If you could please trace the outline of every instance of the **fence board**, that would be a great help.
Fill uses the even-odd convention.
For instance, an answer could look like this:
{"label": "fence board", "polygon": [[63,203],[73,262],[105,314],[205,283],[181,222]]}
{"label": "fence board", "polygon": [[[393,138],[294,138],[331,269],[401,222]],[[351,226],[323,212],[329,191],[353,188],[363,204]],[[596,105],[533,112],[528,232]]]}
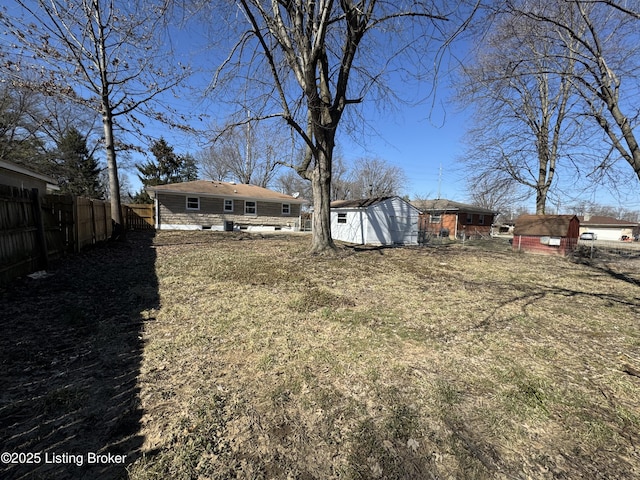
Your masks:
{"label": "fence board", "polygon": [[110,238],[112,230],[111,217],[111,208],[109,203],[100,200],[96,200],[83,197],[75,197],[76,223],[76,236],[77,246],[76,251],[85,247]]}
{"label": "fence board", "polygon": [[33,192],[3,185],[0,188],[0,282],[4,282],[14,277],[37,270],[40,264],[41,257],[38,247],[38,230],[33,205]]}
{"label": "fence board", "polygon": [[146,230],[155,228],[155,212],[154,205],[150,204],[128,204],[123,206],[125,222],[126,228],[132,230]]}
{"label": "fence board", "polygon": [[70,195],[45,195],[42,200],[41,204],[48,255],[52,258],[58,258],[67,253],[72,253],[76,251],[76,243],[74,231],[75,226],[74,213],[74,198]]}
{"label": "fence board", "polygon": [[[77,252],[84,247],[109,239],[112,233],[111,206],[109,202],[67,195],[38,195],[31,191],[8,186],[0,185],[0,284],[5,283],[18,276],[27,274],[47,266],[47,258],[58,258],[65,254]],[[153,229],[155,225],[153,205],[123,205],[125,228],[137,230],[144,229]]]}

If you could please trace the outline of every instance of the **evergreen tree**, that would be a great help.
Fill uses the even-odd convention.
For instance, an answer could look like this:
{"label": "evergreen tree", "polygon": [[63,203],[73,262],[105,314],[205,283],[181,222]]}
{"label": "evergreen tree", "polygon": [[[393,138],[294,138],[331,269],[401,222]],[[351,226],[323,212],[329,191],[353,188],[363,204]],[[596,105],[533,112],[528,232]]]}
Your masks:
{"label": "evergreen tree", "polygon": [[174,152],[173,147],[168,144],[164,138],[160,138],[151,146],[150,151],[154,155],[155,159],[142,164],[137,164],[138,177],[143,185],[143,189],[134,196],[134,203],[151,203],[151,199],[146,191],[146,187],[196,180],[198,178],[198,174],[196,162],[193,156],[189,154],[183,155],[179,155]]}
{"label": "evergreen tree", "polygon": [[95,198],[104,198],[104,192],[99,177],[101,169],[97,161],[89,151],[87,147],[87,139],[75,128],[71,126],[57,143],[57,148],[55,154],[55,159],[58,166],[58,176],[61,192],[74,195]]}

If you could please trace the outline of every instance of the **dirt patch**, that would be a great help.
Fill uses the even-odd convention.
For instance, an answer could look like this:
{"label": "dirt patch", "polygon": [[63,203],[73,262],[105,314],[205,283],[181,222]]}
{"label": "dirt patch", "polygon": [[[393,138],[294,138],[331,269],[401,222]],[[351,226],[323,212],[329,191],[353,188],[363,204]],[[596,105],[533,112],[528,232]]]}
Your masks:
{"label": "dirt patch", "polygon": [[138,380],[143,345],[141,341],[142,310],[158,307],[157,281],[155,275],[155,252],[150,246],[154,237],[150,234],[131,234],[126,242],[108,243],[64,259],[52,270],[38,279],[25,278],[0,291],[1,328],[3,333],[0,343],[1,382],[0,411],[0,443],[3,452],[14,452],[12,462],[0,464],[1,478],[54,478],[58,479],[97,478],[113,479],[125,476],[127,466],[134,462],[143,440],[139,433],[141,415]]}

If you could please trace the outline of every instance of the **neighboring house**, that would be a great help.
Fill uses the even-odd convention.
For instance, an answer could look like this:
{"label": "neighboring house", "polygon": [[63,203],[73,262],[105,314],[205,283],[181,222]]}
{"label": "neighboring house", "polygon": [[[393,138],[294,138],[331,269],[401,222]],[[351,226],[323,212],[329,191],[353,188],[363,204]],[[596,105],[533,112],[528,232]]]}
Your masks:
{"label": "neighboring house", "polygon": [[418,226],[419,210],[399,197],[381,197],[353,200],[339,200],[331,203],[331,232],[334,239],[356,244],[373,245],[418,244]]}
{"label": "neighboring house", "polygon": [[203,180],[147,187],[147,191],[154,200],[156,220],[156,229],[179,230],[210,230],[227,231],[238,230],[261,231],[286,230],[297,231],[300,226],[301,205],[307,203],[306,200],[253,185]]}
{"label": "neighboring house", "polygon": [[617,241],[622,240],[625,236],[628,240],[633,238],[634,229],[638,227],[638,223],[621,220],[605,216],[586,216],[582,217],[578,217],[580,221],[580,234],[585,233],[594,233],[598,240]]}
{"label": "neighboring house", "polygon": [[420,219],[420,230],[432,235],[448,237],[452,239],[476,236],[489,236],[494,219],[498,212],[485,208],[444,199],[413,201],[412,204],[422,212]]}
{"label": "neighboring house", "polygon": [[57,180],[47,176],[37,173],[22,166],[9,162],[0,160],[0,184],[30,190],[34,188],[38,189],[40,195],[55,193],[59,191]]}
{"label": "neighboring house", "polygon": [[574,215],[522,215],[516,219],[512,246],[514,250],[549,254],[566,255],[574,250],[578,241],[580,226],[579,218]]}

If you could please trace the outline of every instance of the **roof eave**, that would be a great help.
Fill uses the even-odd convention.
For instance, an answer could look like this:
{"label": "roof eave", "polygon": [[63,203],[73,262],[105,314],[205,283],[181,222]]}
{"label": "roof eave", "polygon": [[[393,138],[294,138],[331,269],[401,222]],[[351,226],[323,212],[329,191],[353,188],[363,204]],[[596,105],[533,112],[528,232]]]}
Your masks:
{"label": "roof eave", "polygon": [[180,195],[194,195],[208,197],[228,198],[242,200],[268,201],[280,203],[288,203],[305,204],[310,203],[304,199],[271,197],[260,197],[240,195],[236,194],[213,193],[193,191],[187,192],[178,190],[158,189],[154,187],[147,187],[146,190],[149,193],[153,193],[152,197],[158,193],[162,193]]}

